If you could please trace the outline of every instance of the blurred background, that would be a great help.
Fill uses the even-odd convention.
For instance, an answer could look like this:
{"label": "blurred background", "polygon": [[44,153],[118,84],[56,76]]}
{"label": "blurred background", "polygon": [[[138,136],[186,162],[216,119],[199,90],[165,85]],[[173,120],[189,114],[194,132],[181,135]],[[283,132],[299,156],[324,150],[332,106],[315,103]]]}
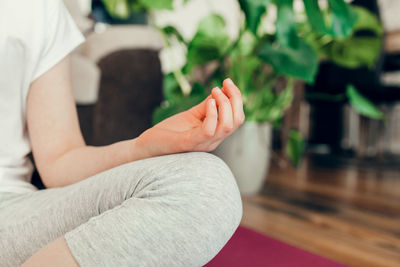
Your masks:
{"label": "blurred background", "polygon": [[[72,58],[74,92],[83,133],[88,145],[101,145],[136,137],[154,124],[202,101],[214,86],[220,86],[224,78],[231,77],[242,91],[247,122],[214,152],[230,166],[236,178],[243,197],[244,212],[242,225],[284,242],[349,266],[400,266],[400,15],[400,0],[324,0],[218,0],[63,0],[87,40],[74,52]],[[41,183],[36,173],[35,183]]]}

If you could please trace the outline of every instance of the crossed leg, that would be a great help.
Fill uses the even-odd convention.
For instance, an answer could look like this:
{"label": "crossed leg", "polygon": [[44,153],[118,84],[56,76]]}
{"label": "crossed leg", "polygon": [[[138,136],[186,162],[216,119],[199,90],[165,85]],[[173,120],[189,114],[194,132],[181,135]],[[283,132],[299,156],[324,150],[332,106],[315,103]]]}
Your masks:
{"label": "crossed leg", "polygon": [[51,189],[26,194],[14,198],[0,205],[0,217],[8,219],[0,221],[0,266],[17,266],[25,262],[25,266],[201,266],[213,258],[226,243],[239,225],[242,214],[242,203],[236,183],[231,172],[222,160],[208,153],[192,152],[157,157],[129,163],[112,169],[89,178],[81,182],[67,187]]}

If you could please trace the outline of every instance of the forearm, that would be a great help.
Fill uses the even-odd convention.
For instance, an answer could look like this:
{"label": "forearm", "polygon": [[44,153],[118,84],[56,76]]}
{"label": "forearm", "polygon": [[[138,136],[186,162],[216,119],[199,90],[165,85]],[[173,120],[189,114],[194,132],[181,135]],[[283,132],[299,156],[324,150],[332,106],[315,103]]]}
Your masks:
{"label": "forearm", "polygon": [[90,146],[84,146],[70,150],[51,162],[46,166],[42,168],[42,179],[46,187],[61,187],[75,183],[101,172],[126,163],[142,159],[148,157],[137,145],[137,138],[132,140],[122,141],[111,145],[98,147]]}

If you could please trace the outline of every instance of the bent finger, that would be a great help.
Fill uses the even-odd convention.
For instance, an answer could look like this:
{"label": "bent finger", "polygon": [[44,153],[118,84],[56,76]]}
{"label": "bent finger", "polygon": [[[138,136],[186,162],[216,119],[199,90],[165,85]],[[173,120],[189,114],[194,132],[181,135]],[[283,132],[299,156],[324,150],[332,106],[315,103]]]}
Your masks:
{"label": "bent finger", "polygon": [[233,114],[231,104],[227,96],[218,88],[214,88],[212,91],[212,95],[214,99],[216,99],[217,104],[218,108],[218,113],[219,117],[218,118],[217,135],[220,137],[225,136],[228,134],[230,134],[233,129]]}
{"label": "bent finger", "polygon": [[218,116],[216,103],[215,99],[209,99],[206,104],[207,106],[206,116],[202,124],[202,128],[203,132],[207,137],[211,137],[215,134],[217,126],[218,120]]}
{"label": "bent finger", "polygon": [[245,117],[243,107],[243,101],[241,93],[238,87],[234,84],[232,80],[228,78],[228,79],[224,80],[223,85],[224,94],[225,93],[227,94],[231,102],[233,112],[233,116],[234,126],[237,127],[241,125],[244,121]]}

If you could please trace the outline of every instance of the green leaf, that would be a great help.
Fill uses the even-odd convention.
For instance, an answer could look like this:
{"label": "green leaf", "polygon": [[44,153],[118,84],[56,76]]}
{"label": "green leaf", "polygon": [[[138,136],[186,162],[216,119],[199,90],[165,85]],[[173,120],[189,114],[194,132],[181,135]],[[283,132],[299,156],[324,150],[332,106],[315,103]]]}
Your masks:
{"label": "green leaf", "polygon": [[173,6],[173,0],[102,0],[105,7],[109,14],[113,17],[121,19],[127,19],[131,15],[132,11],[139,12],[145,10],[151,10],[153,9],[158,10],[163,9],[167,9],[171,10]]}
{"label": "green leaf", "polygon": [[240,57],[253,56],[254,49],[259,41],[256,36],[254,36],[251,32],[247,31],[245,31],[242,35],[240,39],[238,41],[237,46],[233,50],[232,52],[233,56]]}
{"label": "green leaf", "polygon": [[380,22],[376,16],[371,12],[367,9],[359,6],[353,6],[352,8],[356,14],[357,18],[356,22],[354,26],[354,32],[361,30],[366,30],[370,31],[377,36],[382,36],[384,32],[383,28]]}
{"label": "green leaf", "polygon": [[327,19],[325,19],[324,15],[320,8],[317,0],[303,0],[308,20],[312,27],[316,32],[320,34],[324,34],[336,37],[345,37],[349,36],[353,32],[355,23],[357,20],[357,16],[351,6],[342,0],[328,0],[331,12],[329,17],[330,25],[327,25]]}
{"label": "green leaf", "polygon": [[243,57],[238,57],[233,59],[231,70],[231,77],[242,91],[242,94],[246,94],[254,90],[256,86],[254,77],[258,75],[263,75],[260,70],[262,67],[263,62],[257,57],[253,56],[245,56]]}
{"label": "green leaf", "polygon": [[[355,12],[357,19],[354,29],[353,34],[345,38],[332,37],[325,34],[317,33],[311,29],[308,24],[301,24],[300,29],[307,43],[311,44],[321,57],[321,58],[329,60],[341,66],[349,68],[356,68],[364,66],[367,66],[371,68],[375,67],[377,61],[381,51],[383,40],[382,41],[383,30],[381,25],[375,15],[364,8],[358,7],[353,7],[353,12]],[[369,36],[364,35],[360,36],[355,33],[361,30],[370,32]]]}
{"label": "green leaf", "polygon": [[166,105],[156,108],[154,112],[153,113],[153,125],[154,125],[162,121],[167,118],[184,111],[198,104],[205,99],[201,96],[189,96],[187,97],[183,97],[173,102],[166,102]]}
{"label": "green leaf", "polygon": [[163,9],[172,10],[173,8],[173,0],[136,0],[140,3],[145,7],[148,9],[160,10]]}
{"label": "green leaf", "polygon": [[131,10],[131,12],[145,12],[146,8],[140,3],[136,0],[128,0],[129,5]]}
{"label": "green leaf", "polygon": [[287,108],[291,105],[294,95],[293,90],[294,88],[293,83],[293,79],[288,78],[286,88],[279,93],[275,93],[275,89],[273,88],[277,85],[278,79],[273,77],[268,79],[268,82],[263,86],[257,88],[250,92],[250,94],[246,97],[244,97],[244,108],[246,116],[246,120],[249,121],[264,122],[266,121],[274,124],[282,118]]}
{"label": "green leaf", "polygon": [[312,27],[317,33],[322,34],[329,34],[330,32],[327,27],[325,21],[324,17],[319,6],[318,1],[319,0],[303,0],[305,6],[305,10],[307,15],[308,20]]}
{"label": "green leaf", "polygon": [[332,22],[331,35],[339,37],[344,37],[348,36],[353,32],[353,28],[357,20],[357,16],[348,4],[343,0],[328,0],[330,8],[333,14],[332,17]]}
{"label": "green leaf", "polygon": [[261,18],[266,11],[267,7],[270,2],[270,0],[239,0],[239,3],[241,8],[245,15],[246,24],[246,28],[248,29],[256,35],[257,34],[257,30],[259,26]]}
{"label": "green leaf", "polygon": [[289,78],[287,87],[279,94],[276,101],[276,105],[280,107],[281,109],[285,111],[291,104],[293,100],[294,96],[294,87],[293,80]]}
{"label": "green leaf", "polygon": [[382,120],[384,117],[383,113],[378,109],[375,107],[376,106],[356,90],[356,89],[353,85],[349,85],[347,86],[347,90],[346,92],[350,102],[351,106],[360,114],[370,118]]}
{"label": "green leaf", "polygon": [[182,109],[179,108],[181,107],[174,105],[170,105],[163,107],[159,107],[154,110],[152,119],[153,125],[155,125],[164,120],[180,112],[185,111]]}
{"label": "green leaf", "polygon": [[304,139],[301,133],[297,130],[291,130],[289,133],[288,137],[288,141],[286,147],[286,152],[289,158],[294,165],[294,166],[298,167],[300,165],[302,157],[304,153],[305,148],[305,144]]}
{"label": "green leaf", "polygon": [[196,65],[200,65],[213,60],[218,59],[223,56],[228,46],[230,41],[228,36],[226,32],[226,25],[224,19],[218,15],[214,14],[207,17],[200,22],[197,32],[192,40],[188,45],[187,60],[187,64],[190,66],[189,69]]}
{"label": "green leaf", "polygon": [[296,25],[294,19],[293,4],[293,0],[280,0],[278,7],[278,15],[276,23],[276,31],[279,44],[289,47],[294,48],[298,48],[299,39],[297,34]]}
{"label": "green leaf", "polygon": [[170,73],[164,76],[163,85],[163,89],[164,99],[168,101],[174,101],[177,99],[182,97],[182,93],[179,86],[178,82],[177,82],[173,73]]}
{"label": "green leaf", "polygon": [[111,16],[117,18],[121,19],[125,19],[129,17],[131,13],[130,12],[130,7],[127,0],[102,0],[103,3],[106,9]]}
{"label": "green leaf", "polygon": [[273,104],[277,96],[272,92],[272,88],[263,87],[261,88],[257,88],[257,90],[252,91],[250,95],[246,99],[244,102],[244,108],[247,121],[252,121],[261,122],[265,121],[272,122],[277,118],[279,118],[282,113],[280,109]]}
{"label": "green leaf", "polygon": [[185,40],[179,31],[174,27],[170,25],[161,29],[164,33],[166,36],[171,37],[176,37],[178,41],[183,42],[181,43],[187,44]]}
{"label": "green leaf", "polygon": [[[354,26],[354,31],[353,35],[343,40],[336,40],[326,47],[326,52],[325,52],[332,61],[339,65],[350,68],[356,68],[364,66],[367,66],[371,68],[375,67],[376,62],[380,54],[383,43],[382,34],[383,36],[383,28],[375,15],[366,9],[361,7],[353,7],[353,10],[357,16],[357,20]],[[366,30],[371,32],[372,36],[358,36],[354,34],[361,30]]]}
{"label": "green leaf", "polygon": [[318,67],[318,63],[317,56],[315,52],[312,47],[300,39],[299,40],[299,45],[297,49],[290,48],[282,46],[275,47],[268,43],[263,44],[259,53],[259,57],[264,61],[272,65],[276,72],[294,77],[299,78],[311,83],[314,81],[315,77]]}
{"label": "green leaf", "polygon": [[281,119],[284,115],[285,111],[289,108],[293,100],[294,96],[294,92],[293,83],[292,79],[289,78],[287,87],[280,93],[276,95],[274,95],[274,101],[271,103],[266,103],[270,108],[269,112],[267,113],[268,117],[265,119],[270,122],[274,122]]}
{"label": "green leaf", "polygon": [[202,99],[205,99],[208,95],[206,91],[206,88],[201,84],[197,82],[195,82],[192,87],[192,89],[190,95],[192,97],[198,97]]}
{"label": "green leaf", "polygon": [[173,73],[170,73],[164,76],[163,90],[165,102],[153,112],[153,123],[155,124],[169,117],[178,113],[186,110],[196,105],[205,99],[208,95],[204,86],[196,82],[193,86],[191,92],[189,96],[184,96],[181,91]]}
{"label": "green leaf", "polygon": [[370,68],[374,67],[378,58],[382,45],[382,41],[380,38],[372,37],[353,37],[343,41],[339,41],[332,43],[327,52],[330,59],[335,63],[341,66],[349,68],[356,68],[366,66]]}

